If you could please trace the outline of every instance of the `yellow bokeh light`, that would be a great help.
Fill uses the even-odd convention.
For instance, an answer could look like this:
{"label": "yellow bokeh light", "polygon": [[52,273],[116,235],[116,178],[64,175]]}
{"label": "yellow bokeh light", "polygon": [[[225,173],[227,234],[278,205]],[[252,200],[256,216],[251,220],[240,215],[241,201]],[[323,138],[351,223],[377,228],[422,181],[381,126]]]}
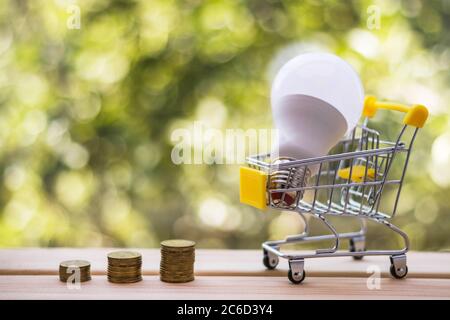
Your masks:
{"label": "yellow bokeh light", "polygon": [[450,186],[450,133],[448,132],[441,135],[433,141],[432,150],[432,161],[429,166],[428,169],[433,180],[437,185],[444,187]]}
{"label": "yellow bokeh light", "polygon": [[225,222],[229,213],[226,206],[224,202],[219,199],[215,198],[207,198],[201,202],[199,207],[198,214],[200,220],[204,225],[217,228],[220,228]]}
{"label": "yellow bokeh light", "polygon": [[93,191],[95,186],[95,182],[92,174],[88,172],[67,171],[59,174],[56,180],[55,185],[55,192],[58,200],[68,207],[74,209],[79,209],[88,203]]}

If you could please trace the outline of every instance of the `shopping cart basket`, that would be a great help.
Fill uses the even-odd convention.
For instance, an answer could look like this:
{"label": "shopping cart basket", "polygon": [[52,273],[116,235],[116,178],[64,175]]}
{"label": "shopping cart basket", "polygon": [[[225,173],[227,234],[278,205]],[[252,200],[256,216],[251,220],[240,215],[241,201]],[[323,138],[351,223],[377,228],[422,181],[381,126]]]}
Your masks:
{"label": "shopping cart basket", "polygon": [[[384,255],[389,256],[391,264],[390,271],[393,277],[399,279],[404,278],[408,272],[406,254],[409,248],[408,235],[390,222],[395,215],[412,147],[418,131],[424,124],[428,116],[428,111],[423,105],[406,106],[392,103],[378,102],[374,97],[370,96],[365,99],[363,112],[364,120],[363,124],[357,127],[331,150],[329,155],[314,158],[276,162],[270,159],[270,154],[263,154],[247,157],[248,166],[240,168],[240,197],[242,202],[263,210],[269,208],[296,212],[304,222],[305,228],[303,233],[288,236],[283,240],[263,242],[263,263],[269,269],[273,269],[278,265],[280,257],[288,260],[289,265],[288,279],[295,284],[301,283],[305,278],[304,259],[326,257],[338,257],[351,256],[357,261],[365,256]],[[403,249],[395,250],[367,250],[365,244],[367,221],[372,221],[386,227],[399,235],[404,243]],[[375,116],[379,109],[388,109],[405,113],[402,127],[396,141],[381,140],[379,132],[368,127],[369,119]],[[306,242],[316,242],[325,240],[332,241],[332,248],[318,249],[309,254],[285,254],[279,249],[283,245]],[[339,233],[329,219],[330,215],[360,220],[360,231]],[[319,235],[310,235],[306,215],[316,218],[328,229],[330,233]],[[349,250],[339,250],[342,239],[349,239]],[[311,171],[318,172],[312,177],[304,173]],[[402,141],[407,138],[408,144]]]}

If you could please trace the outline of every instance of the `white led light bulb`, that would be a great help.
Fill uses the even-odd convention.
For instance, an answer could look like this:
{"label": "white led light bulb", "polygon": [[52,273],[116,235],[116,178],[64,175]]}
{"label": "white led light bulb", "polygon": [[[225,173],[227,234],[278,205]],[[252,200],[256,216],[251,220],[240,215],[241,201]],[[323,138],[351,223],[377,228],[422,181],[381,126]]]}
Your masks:
{"label": "white led light bulb", "polygon": [[[279,70],[272,84],[271,102],[274,121],[279,133],[278,143],[273,150],[272,155],[277,155],[275,163],[324,156],[342,137],[346,133],[353,129],[361,116],[364,98],[364,90],[358,75],[349,64],[337,56],[326,53],[306,53],[298,56],[290,60]],[[308,172],[298,172],[298,175],[306,175],[306,179],[317,173],[317,166],[308,167]]]}

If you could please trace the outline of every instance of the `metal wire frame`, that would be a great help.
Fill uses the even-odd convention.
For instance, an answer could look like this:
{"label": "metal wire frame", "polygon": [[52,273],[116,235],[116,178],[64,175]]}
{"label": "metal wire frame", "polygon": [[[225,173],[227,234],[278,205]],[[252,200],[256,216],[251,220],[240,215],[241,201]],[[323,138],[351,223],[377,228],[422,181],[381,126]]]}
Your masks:
{"label": "metal wire frame", "polygon": [[[303,213],[310,213],[322,215],[326,214],[343,216],[348,215],[352,216],[361,215],[384,219],[390,219],[394,217],[398,206],[399,198],[409,159],[410,154],[418,129],[415,129],[408,147],[401,140],[407,127],[405,124],[395,142],[381,141],[378,132],[364,126],[358,127],[352,131],[349,139],[342,140],[335,149],[342,152],[314,158],[292,161],[271,166],[269,154],[258,155],[247,158],[248,164],[260,170],[266,171],[269,176],[274,172],[283,170],[287,173],[286,177],[288,181],[293,170],[305,169],[313,166],[318,167],[318,174],[310,181],[299,187],[290,187],[287,183],[281,188],[272,188],[268,179],[268,205],[275,209],[299,211]],[[297,192],[302,194],[307,191],[312,191],[312,201],[308,201],[298,197],[293,205],[285,206],[282,202],[275,203],[272,194],[277,193]],[[386,185],[394,185],[398,187],[392,212],[383,214],[379,209],[384,190]],[[405,153],[406,156],[400,178],[392,180],[388,178],[393,163],[399,153]],[[351,180],[352,172],[355,165],[361,165],[365,167],[364,178],[359,182]],[[344,180],[338,176],[338,169],[349,168],[348,179]],[[368,173],[369,169],[374,169],[374,178],[369,180]],[[322,195],[326,192],[326,198]]]}

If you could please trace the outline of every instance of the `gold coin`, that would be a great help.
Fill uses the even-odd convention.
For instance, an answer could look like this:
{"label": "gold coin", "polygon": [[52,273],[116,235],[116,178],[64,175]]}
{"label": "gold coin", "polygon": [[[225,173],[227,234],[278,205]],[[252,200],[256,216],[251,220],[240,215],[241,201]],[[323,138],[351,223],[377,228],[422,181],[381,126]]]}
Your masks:
{"label": "gold coin", "polygon": [[161,258],[170,261],[186,261],[195,260],[195,256],[170,256],[162,254]]}
{"label": "gold coin", "polygon": [[132,279],[141,278],[142,276],[141,274],[137,274],[126,276],[122,276],[112,275],[108,274],[108,279],[113,279],[122,280],[124,281],[128,279]]}
{"label": "gold coin", "polygon": [[[58,275],[62,278],[67,278],[75,276],[73,275],[75,274],[66,273],[68,274],[61,273]],[[91,276],[90,273],[86,273],[84,274],[79,274],[79,277],[82,278],[90,277]]]}
{"label": "gold coin", "polygon": [[116,279],[121,280],[131,279],[138,278],[142,276],[141,274],[125,275],[116,275],[108,274],[108,278]]}
{"label": "gold coin", "polygon": [[107,277],[114,278],[118,278],[122,279],[131,278],[141,277],[142,275],[141,273],[129,274],[118,274],[112,273],[114,274],[109,273],[108,272]]}
{"label": "gold coin", "polygon": [[169,271],[176,271],[183,272],[193,270],[193,266],[178,266],[162,265],[164,266],[160,266],[160,270]]}
{"label": "gold coin", "polygon": [[[77,278],[65,277],[60,275],[59,279],[63,282],[66,282],[70,280],[72,283],[74,280],[78,280]],[[89,275],[87,276],[80,276],[79,281],[81,282],[85,282],[91,280],[91,276]]]}
{"label": "gold coin", "polygon": [[137,271],[141,271],[141,267],[120,267],[108,266],[108,270],[110,271],[119,272],[126,272]]}
{"label": "gold coin", "polygon": [[128,276],[133,275],[140,275],[141,273],[141,271],[140,270],[124,272],[120,271],[120,272],[108,270],[107,274],[110,275]]}
{"label": "gold coin", "polygon": [[72,273],[76,271],[79,271],[81,273],[88,273],[90,272],[90,268],[86,268],[70,267],[66,268],[64,267],[60,267],[59,270],[60,273]]}
{"label": "gold coin", "polygon": [[193,274],[187,275],[182,275],[184,276],[178,275],[174,275],[160,274],[160,278],[161,277],[165,279],[180,280],[185,279],[189,279],[193,277],[194,276]]}
{"label": "gold coin", "polygon": [[[76,274],[73,272],[61,272],[59,273],[60,277],[70,277]],[[81,277],[90,276],[90,273],[88,272],[84,273],[79,273],[80,278]]]}
{"label": "gold coin", "polygon": [[108,255],[108,259],[117,260],[137,259],[141,259],[141,254],[137,252],[129,251],[113,251],[115,252],[110,252]]}
{"label": "gold coin", "polygon": [[179,254],[184,255],[192,255],[194,254],[194,250],[190,249],[180,248],[171,248],[169,249],[161,248],[161,253],[174,256]]}
{"label": "gold coin", "polygon": [[161,265],[169,264],[170,265],[187,265],[194,264],[195,261],[193,259],[179,260],[166,259],[162,258],[161,261]]}
{"label": "gold coin", "polygon": [[187,272],[174,272],[160,271],[160,275],[162,275],[174,277],[188,277],[193,275],[194,273],[192,269],[191,271]]}
{"label": "gold coin", "polygon": [[166,261],[194,261],[195,259],[195,257],[193,256],[170,256],[162,254],[161,257],[161,259],[164,259]]}
{"label": "gold coin", "polygon": [[169,261],[188,261],[195,260],[195,256],[170,256],[162,253],[161,258],[162,259]]}
{"label": "gold coin", "polygon": [[184,279],[177,279],[162,277],[160,277],[160,280],[164,282],[171,283],[184,283],[194,281],[195,278],[193,277],[188,278]]}
{"label": "gold coin", "polygon": [[161,242],[161,246],[167,248],[184,248],[193,247],[195,246],[195,242],[194,241],[179,239],[174,239],[172,240],[166,240]]}
{"label": "gold coin", "polygon": [[179,252],[194,252],[195,250],[195,246],[189,247],[181,247],[183,246],[177,247],[169,247],[161,246],[161,251],[166,252],[174,252],[172,253]]}
{"label": "gold coin", "polygon": [[195,273],[192,271],[189,272],[179,273],[165,272],[160,272],[160,276],[170,277],[177,278],[181,278],[190,277]]}
{"label": "gold coin", "polygon": [[[60,277],[60,281],[64,282],[71,281],[69,282],[77,281],[77,279],[75,278],[68,278]],[[80,282],[84,282],[92,280],[91,279],[91,277],[80,277],[79,280]]]}
{"label": "gold coin", "polygon": [[108,263],[116,264],[120,263],[135,264],[142,263],[142,259],[140,258],[136,259],[132,258],[128,259],[120,259],[108,258]]}
{"label": "gold coin", "polygon": [[119,271],[120,270],[133,270],[131,269],[137,270],[141,269],[141,265],[109,265],[107,266],[113,270]]}
{"label": "gold coin", "polygon": [[175,265],[175,266],[179,265],[183,266],[192,265],[194,264],[194,260],[188,260],[182,261],[184,260],[179,261],[167,260],[163,260],[160,265]]}
{"label": "gold coin", "polygon": [[162,273],[170,275],[188,275],[193,274],[194,270],[192,269],[178,270],[174,270],[160,269],[160,273]]}
{"label": "gold coin", "polygon": [[123,271],[121,270],[117,271],[119,270],[115,270],[107,269],[108,273],[126,274],[131,273],[141,273],[141,270],[140,269],[132,270],[127,270]]}
{"label": "gold coin", "polygon": [[142,266],[142,262],[130,262],[126,263],[126,261],[115,263],[114,261],[113,263],[109,262],[108,265],[109,266],[117,268],[139,268]]}
{"label": "gold coin", "polygon": [[63,276],[67,276],[68,277],[74,274],[79,274],[80,276],[89,275],[90,275],[90,271],[89,270],[85,271],[80,271],[68,269],[66,270],[59,270],[59,274]]}
{"label": "gold coin", "polygon": [[108,265],[121,266],[135,266],[142,265],[142,261],[140,260],[108,260]]}
{"label": "gold coin", "polygon": [[122,263],[131,264],[137,264],[142,263],[142,259],[141,258],[135,259],[118,259],[108,258],[108,263],[113,264],[118,264]]}
{"label": "gold coin", "polygon": [[89,261],[81,260],[68,260],[60,263],[60,267],[65,268],[73,267],[84,268],[89,268],[90,266],[90,265]]}
{"label": "gold coin", "polygon": [[161,258],[167,259],[170,260],[184,260],[195,259],[195,255],[193,254],[186,255],[181,253],[177,254],[168,254],[164,252],[161,252]]}
{"label": "gold coin", "polygon": [[112,282],[113,283],[133,283],[137,282],[142,281],[142,277],[129,278],[123,279],[116,278],[112,277],[108,277],[108,281]]}
{"label": "gold coin", "polygon": [[61,267],[60,265],[59,270],[80,270],[81,272],[85,272],[91,270],[91,268],[89,267],[83,267],[81,268],[76,266],[66,267]]}
{"label": "gold coin", "polygon": [[193,266],[191,265],[160,265],[160,269],[169,270],[192,270],[193,268]]}

